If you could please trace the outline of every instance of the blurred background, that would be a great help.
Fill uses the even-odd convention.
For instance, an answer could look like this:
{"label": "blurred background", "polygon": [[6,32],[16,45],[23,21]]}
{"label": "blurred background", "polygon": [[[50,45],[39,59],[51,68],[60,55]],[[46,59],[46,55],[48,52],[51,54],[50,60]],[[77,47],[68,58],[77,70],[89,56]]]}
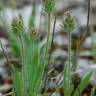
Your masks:
{"label": "blurred background", "polygon": [[[51,19],[51,34],[53,29],[54,18],[56,17],[56,26],[54,39],[54,43],[50,51],[51,54],[52,52],[52,58],[54,58],[54,63],[53,61],[50,67],[50,68],[54,67],[55,69],[55,78],[58,78],[58,74],[64,69],[62,69],[65,61],[66,63],[67,57],[67,44],[68,46],[67,39],[67,35],[61,27],[64,19],[64,15],[66,11],[70,10],[72,14],[75,18],[76,22],[76,28],[72,34],[72,54],[75,54],[73,60],[75,57],[77,66],[77,71],[79,70],[80,72],[78,73],[80,78],[87,72],[91,70],[96,70],[96,26],[96,0],[90,0],[91,2],[90,6],[88,7],[88,0],[55,0],[56,2]],[[40,31],[40,39],[41,45],[44,44],[46,35],[46,33],[47,19],[46,21],[47,16],[43,9],[42,2],[42,0],[0,0],[0,8],[1,12],[0,14],[4,16],[4,18],[9,25],[11,24],[14,17],[18,17],[20,13],[23,16],[24,20],[24,22],[25,30],[28,31],[28,24],[30,16],[31,15],[35,15],[35,19],[34,17],[35,23],[35,28],[39,33]],[[7,66],[1,46],[0,47],[0,91],[1,95],[6,93],[10,91],[12,87],[11,82],[11,77],[6,67]],[[5,50],[7,55],[10,56],[11,52],[10,43],[8,39],[8,34],[7,34],[5,29],[3,28],[5,27],[2,23],[2,18],[0,18],[0,40],[2,41],[3,47]],[[90,14],[89,27],[88,25],[87,27],[88,19],[88,8],[90,7]],[[92,84],[93,84],[93,80],[96,79],[96,75],[95,77],[93,73],[93,77],[91,83]],[[80,43],[80,50],[76,50],[78,46],[76,46]],[[36,11],[31,11],[34,9]],[[82,41],[81,39],[82,38],[83,38]],[[81,42],[79,42],[80,40],[81,40]]]}

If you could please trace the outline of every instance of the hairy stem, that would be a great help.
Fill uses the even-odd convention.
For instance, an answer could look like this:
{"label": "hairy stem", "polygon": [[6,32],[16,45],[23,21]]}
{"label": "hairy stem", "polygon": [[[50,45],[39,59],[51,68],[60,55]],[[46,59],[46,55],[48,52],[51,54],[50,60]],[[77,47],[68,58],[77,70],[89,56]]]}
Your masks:
{"label": "hairy stem", "polygon": [[[49,12],[48,17],[48,29],[47,36],[47,40],[44,52],[43,63],[43,65],[41,67],[42,75],[43,75],[45,68],[45,67],[47,63],[46,61],[48,60],[46,58],[47,54],[50,44],[49,45],[50,33],[50,26],[51,18],[51,14]],[[45,82],[46,82],[46,81],[45,80]],[[45,85],[44,86],[45,88]]]}
{"label": "hairy stem", "polygon": [[45,67],[45,66],[47,62],[46,63],[46,58],[50,44],[49,45],[50,33],[50,25],[51,19],[50,21],[51,17],[51,14],[49,12],[48,17],[48,29],[47,36],[47,40],[45,48],[44,57],[44,69]]}
{"label": "hairy stem", "polygon": [[50,19],[51,15],[49,12],[48,17],[48,28],[47,37],[47,41],[45,53],[45,59],[47,55],[47,54],[50,44],[49,45],[50,33],[50,25],[51,19],[50,21],[51,17]]}
{"label": "hairy stem", "polygon": [[68,88],[70,88],[70,83],[71,75],[70,77],[71,65],[71,32],[68,32],[68,68],[67,66],[68,70],[67,68],[68,72]]}

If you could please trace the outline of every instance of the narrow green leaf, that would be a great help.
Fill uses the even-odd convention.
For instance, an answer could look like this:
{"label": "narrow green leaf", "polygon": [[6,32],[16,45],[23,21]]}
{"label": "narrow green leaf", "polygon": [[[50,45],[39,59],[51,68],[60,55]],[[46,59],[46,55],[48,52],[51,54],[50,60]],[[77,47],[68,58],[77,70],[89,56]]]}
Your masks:
{"label": "narrow green leaf", "polygon": [[15,87],[15,91],[14,89],[15,93],[14,91],[14,96],[23,96],[23,90],[22,79],[21,72],[17,71],[13,72],[15,74],[12,74],[13,83]]}
{"label": "narrow green leaf", "polygon": [[79,96],[80,94],[84,89],[87,85],[91,77],[92,73],[87,74],[84,78],[85,79],[82,79],[81,83],[79,85],[74,94],[74,96]]}
{"label": "narrow green leaf", "polygon": [[68,72],[69,69],[70,71],[69,66],[68,64],[65,64],[64,69],[64,93],[65,95],[68,90],[69,90],[70,86],[70,82],[69,84],[70,78],[68,75],[69,73],[68,74],[69,70]]}
{"label": "narrow green leaf", "polygon": [[71,85],[69,89],[69,91],[68,89],[65,96],[71,96],[74,89],[74,85]]}

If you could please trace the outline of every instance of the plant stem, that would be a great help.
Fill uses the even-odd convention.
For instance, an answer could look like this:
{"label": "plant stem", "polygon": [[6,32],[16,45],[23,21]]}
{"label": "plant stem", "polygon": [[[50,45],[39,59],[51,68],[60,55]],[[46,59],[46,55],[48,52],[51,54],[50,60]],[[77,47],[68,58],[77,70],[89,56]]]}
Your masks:
{"label": "plant stem", "polygon": [[2,49],[4,56],[7,62],[10,66],[12,69],[12,71],[15,71],[14,67],[11,63],[3,47],[2,41],[0,40],[1,49]]}
{"label": "plant stem", "polygon": [[[51,14],[49,12],[48,17],[48,27],[47,38],[47,42],[46,47],[45,54],[46,56],[50,45],[49,43],[50,31],[50,26],[51,18]],[[45,58],[46,58],[46,57],[45,56]]]}
{"label": "plant stem", "polygon": [[21,45],[21,56],[22,68],[22,77],[24,88],[23,90],[25,95],[27,95],[26,90],[26,84],[25,86],[26,82],[25,83],[26,76],[25,72],[24,59],[24,42],[23,41],[22,34],[19,34],[19,37]]}
{"label": "plant stem", "polygon": [[91,8],[90,10],[91,7],[90,2],[91,4],[91,0],[88,0],[88,4],[86,5],[88,5],[87,18],[87,19],[86,32],[85,31],[82,37],[78,46],[80,48],[77,50],[81,50],[82,48],[82,42],[85,40],[86,36],[90,34],[90,14]]}
{"label": "plant stem", "polygon": [[45,48],[44,59],[44,67],[43,65],[44,69],[47,62],[46,61],[46,59],[47,54],[50,44],[49,44],[50,32],[50,26],[51,18],[51,14],[49,12],[48,17],[48,29],[47,36],[47,40]]}
{"label": "plant stem", "polygon": [[[56,21],[56,16],[55,18],[53,28],[52,38],[51,43],[51,47],[52,49],[54,38],[55,33]],[[50,53],[48,60],[48,64],[50,64],[51,55]]]}
{"label": "plant stem", "polygon": [[68,74],[68,88],[70,88],[70,81],[71,77],[70,73],[71,67],[71,32],[68,32],[68,68],[67,66]]}
{"label": "plant stem", "polygon": [[[79,49],[80,51],[82,48],[82,43],[85,39],[87,35],[91,35],[92,36],[92,52],[94,48],[93,47],[94,46],[93,43],[93,38],[92,33],[90,29],[90,17],[91,13],[90,15],[91,7],[91,0],[88,0],[88,2],[87,7],[88,5],[87,10],[87,19],[86,32],[85,31],[83,35],[81,39],[80,37],[81,40],[79,40],[79,44],[77,45],[78,49],[77,47],[76,57],[78,58]],[[76,68],[76,67],[75,65],[74,72]]]}
{"label": "plant stem", "polygon": [[[46,58],[49,47],[51,45],[49,44],[49,37],[50,37],[50,22],[52,21],[50,19],[51,19],[51,14],[50,13],[48,14],[48,31],[47,31],[47,41],[46,44],[45,44],[46,46],[45,46],[45,50],[44,50],[43,64],[41,68],[42,74],[43,75],[45,69],[45,67],[47,63],[46,61],[48,60]],[[45,81],[44,83],[46,83],[46,80]],[[44,85],[44,88],[45,88],[45,85]],[[46,74],[45,74],[46,75]],[[46,79],[46,78],[45,79]],[[44,91],[45,91],[45,90]]]}
{"label": "plant stem", "polygon": [[90,6],[91,0],[88,0],[88,9],[87,22],[87,31],[90,35],[90,17],[91,5]]}
{"label": "plant stem", "polygon": [[6,60],[8,63],[9,64],[10,64],[9,60],[3,47],[2,41],[0,40],[1,49],[2,49],[4,55]]}

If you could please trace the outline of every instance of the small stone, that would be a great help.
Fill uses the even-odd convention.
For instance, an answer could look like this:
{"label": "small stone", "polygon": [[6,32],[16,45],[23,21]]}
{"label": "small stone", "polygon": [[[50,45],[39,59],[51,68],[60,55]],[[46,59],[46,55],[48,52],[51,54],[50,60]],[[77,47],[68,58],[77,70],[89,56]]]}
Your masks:
{"label": "small stone", "polygon": [[9,84],[5,84],[5,85],[0,86],[0,91],[1,93],[5,93],[9,91],[11,89],[12,89],[13,86]]}

